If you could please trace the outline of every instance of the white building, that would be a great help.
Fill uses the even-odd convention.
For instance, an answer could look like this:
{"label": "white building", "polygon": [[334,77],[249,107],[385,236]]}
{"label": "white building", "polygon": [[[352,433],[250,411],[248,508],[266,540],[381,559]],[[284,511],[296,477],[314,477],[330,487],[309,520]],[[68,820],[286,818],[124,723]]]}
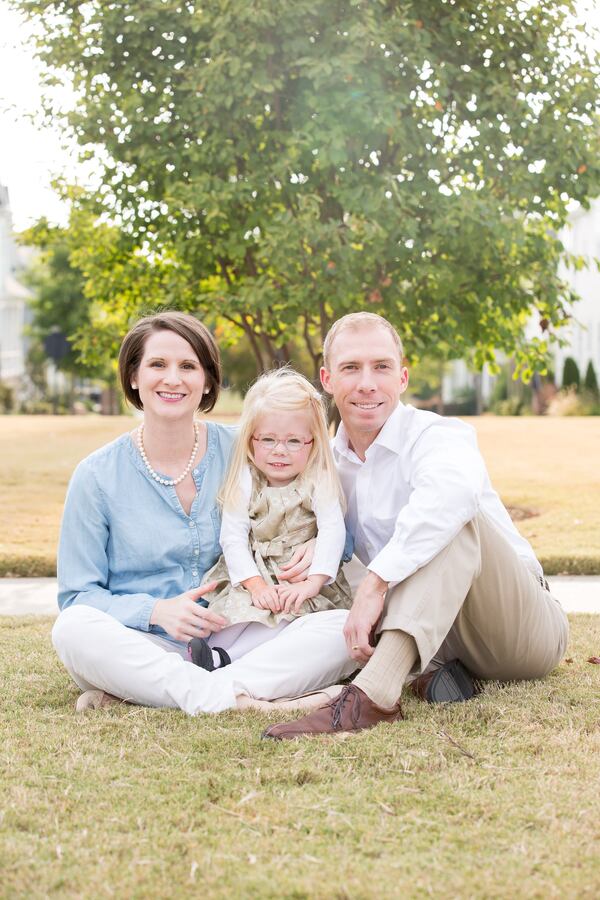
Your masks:
{"label": "white building", "polygon": [[[589,210],[580,208],[570,215],[568,226],[560,232],[560,237],[567,253],[585,258],[586,267],[578,271],[561,264],[559,271],[560,277],[569,284],[580,299],[571,310],[573,318],[570,324],[561,329],[561,336],[565,341],[563,348],[553,344],[552,352],[556,385],[561,386],[565,358],[572,357],[577,364],[582,382],[589,362],[593,363],[598,382],[600,382],[600,272],[595,260],[600,260],[600,197],[591,203]],[[480,376],[473,373],[464,360],[456,360],[451,363],[442,383],[442,398],[445,403],[451,403],[470,389],[477,389],[484,402],[488,400],[493,389],[494,379],[485,368]],[[537,315],[530,324],[532,335],[540,336]]]}
{"label": "white building", "polygon": [[562,379],[564,360],[570,356],[577,362],[582,382],[589,362],[592,362],[598,379],[600,382],[600,272],[595,260],[600,260],[600,197],[592,202],[589,210],[580,208],[571,215],[569,226],[561,232],[561,239],[568,253],[586,258],[587,267],[578,271],[564,267],[560,269],[560,276],[568,282],[581,299],[572,308],[573,322],[563,330],[563,335],[568,341],[567,346],[554,349],[556,381],[560,386]]}
{"label": "white building", "polygon": [[27,344],[23,331],[28,320],[27,300],[30,295],[29,291],[18,279],[24,267],[24,252],[15,244],[12,227],[12,219],[7,188],[0,184],[0,380],[16,384],[24,375]]}

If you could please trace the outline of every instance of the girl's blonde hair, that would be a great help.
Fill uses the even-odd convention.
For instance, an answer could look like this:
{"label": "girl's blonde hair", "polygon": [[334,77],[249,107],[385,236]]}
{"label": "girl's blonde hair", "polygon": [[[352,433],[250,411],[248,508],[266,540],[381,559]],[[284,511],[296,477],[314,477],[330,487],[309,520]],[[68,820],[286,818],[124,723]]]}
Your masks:
{"label": "girl's blonde hair", "polygon": [[310,419],[310,426],[313,442],[306,467],[299,477],[307,484],[310,492],[318,490],[320,495],[328,496],[344,505],[344,499],[330,446],[324,403],[320,394],[304,376],[289,368],[284,367],[267,373],[258,378],[246,394],[241,415],[240,429],[227,475],[218,499],[225,509],[234,511],[240,504],[239,485],[244,467],[249,464],[254,468],[254,457],[252,439],[259,416],[269,412],[308,412]]}

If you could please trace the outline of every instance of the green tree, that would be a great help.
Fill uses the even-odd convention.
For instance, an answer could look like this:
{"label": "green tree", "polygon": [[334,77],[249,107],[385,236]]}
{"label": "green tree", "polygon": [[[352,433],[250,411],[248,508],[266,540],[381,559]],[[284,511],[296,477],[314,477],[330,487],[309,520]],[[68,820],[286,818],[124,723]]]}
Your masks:
{"label": "green tree", "polygon": [[[119,314],[111,315],[110,303],[98,301],[99,292],[105,290],[105,296],[110,297],[110,289],[106,287],[107,280],[118,281],[124,269],[133,273],[135,255],[131,253],[131,241],[123,248],[123,234],[115,227],[97,222],[87,209],[75,206],[71,214],[69,224],[64,227],[53,225],[43,218],[18,236],[21,242],[40,251],[27,273],[27,281],[33,292],[29,303],[33,314],[28,329],[31,340],[27,360],[28,378],[39,396],[45,396],[48,388],[46,340],[53,332],[60,331],[67,338],[68,352],[54,363],[59,370],[72,376],[70,394],[73,400],[73,378],[93,379],[105,385],[112,395],[111,408],[116,412],[116,356],[123,330],[123,317],[126,313],[127,292],[121,291],[118,302]],[[130,293],[139,290],[142,279],[138,277]],[[153,275],[158,272],[159,266],[151,265]]]}
{"label": "green tree", "polygon": [[584,381],[584,387],[586,391],[593,396],[598,397],[599,391],[598,383],[593,362],[590,360],[586,369]]}
{"label": "green tree", "polygon": [[442,396],[442,384],[444,375],[449,366],[434,357],[421,357],[415,365],[410,368],[407,398],[409,402],[417,401],[417,405],[426,405],[439,411],[443,409]]}
{"label": "green tree", "polygon": [[29,331],[35,344],[41,347],[48,336],[54,331],[61,331],[69,340],[70,348],[64,357],[55,364],[60,370],[75,375],[88,375],[88,369],[81,361],[72,343],[72,336],[89,323],[88,305],[84,295],[84,278],[81,271],[72,263],[68,229],[51,224],[43,217],[33,226],[21,234],[20,241],[26,245],[35,247],[40,251],[27,274],[27,282],[33,292],[30,304],[33,315]]}
{"label": "green tree", "polygon": [[567,357],[564,362],[563,370],[562,385],[563,388],[573,387],[578,391],[580,384],[580,373],[576,361],[571,357]]}
{"label": "green tree", "polygon": [[[344,0],[208,0],[201,4],[180,0],[68,3],[63,0],[13,0],[13,5],[37,21],[40,54],[51,79],[71,77],[80,99],[68,122],[84,149],[103,171],[97,209],[122,225],[139,255],[178,267],[177,305],[226,322],[248,339],[259,368],[291,357],[290,341],[300,334],[317,372],[322,338],[333,318],[361,307],[385,314],[397,325],[412,355],[428,353],[444,358],[470,355],[477,366],[494,359],[494,347],[515,355],[521,375],[543,365],[549,339],[562,324],[573,295],[556,274],[562,247],[556,236],[572,199],[585,204],[598,188],[597,124],[598,66],[583,49],[581,28],[571,23],[574,2],[513,4],[487,0],[408,0],[404,2]],[[116,292],[101,298],[115,317],[132,311]],[[527,342],[522,329],[534,309],[540,317],[540,334]]]}

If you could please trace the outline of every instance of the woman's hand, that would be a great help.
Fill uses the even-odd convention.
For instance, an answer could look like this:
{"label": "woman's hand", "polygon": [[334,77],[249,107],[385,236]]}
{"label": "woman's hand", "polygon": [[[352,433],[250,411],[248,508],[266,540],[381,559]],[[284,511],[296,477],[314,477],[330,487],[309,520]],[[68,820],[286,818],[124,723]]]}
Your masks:
{"label": "woman's hand", "polygon": [[229,624],[228,620],[195,602],[206,593],[210,592],[217,586],[217,582],[211,582],[188,591],[170,599],[158,600],[153,609],[150,619],[150,624],[159,626],[175,639],[184,643],[195,637],[206,637],[213,632],[217,632]]}
{"label": "woman's hand", "polygon": [[291,583],[296,583],[303,582],[312,563],[316,539],[313,538],[302,544],[300,544],[291,558],[286,564],[280,566],[278,577],[280,581],[287,581]]}

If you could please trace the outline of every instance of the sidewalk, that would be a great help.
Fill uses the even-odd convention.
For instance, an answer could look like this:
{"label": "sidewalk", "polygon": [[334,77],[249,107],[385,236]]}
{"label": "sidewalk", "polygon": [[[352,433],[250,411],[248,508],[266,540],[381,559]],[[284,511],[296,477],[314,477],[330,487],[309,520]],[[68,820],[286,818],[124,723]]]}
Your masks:
{"label": "sidewalk", "polygon": [[[50,578],[28,579],[6,579],[0,579],[0,616],[27,615],[37,615],[56,616],[58,611],[56,601],[56,580]],[[600,576],[555,576],[548,579],[552,591],[567,613],[600,613]]]}

